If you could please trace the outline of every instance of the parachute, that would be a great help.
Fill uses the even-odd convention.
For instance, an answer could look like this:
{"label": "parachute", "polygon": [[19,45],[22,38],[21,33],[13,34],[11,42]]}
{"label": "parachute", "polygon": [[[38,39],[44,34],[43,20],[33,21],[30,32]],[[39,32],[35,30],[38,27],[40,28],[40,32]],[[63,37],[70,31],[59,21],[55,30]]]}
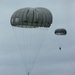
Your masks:
{"label": "parachute", "polygon": [[62,28],[58,29],[56,29],[55,32],[56,35],[66,35],[67,33],[66,29]]}
{"label": "parachute", "polygon": [[48,9],[44,8],[23,8],[21,9],[20,9],[15,12],[14,13],[11,18],[11,25],[13,26],[25,28],[29,28],[40,27],[50,27],[50,26],[52,22],[52,15],[50,11]]}
{"label": "parachute", "polygon": [[[61,35],[66,35],[67,33],[66,29],[62,28],[58,28],[60,29],[56,29],[54,33],[55,33],[55,34],[60,36]],[[61,51],[61,46],[59,48]]]}
{"label": "parachute", "polygon": [[44,39],[48,30],[52,23],[52,16],[51,12],[47,9],[42,7],[33,8],[27,7],[28,8],[23,8],[19,9],[12,14],[10,21],[12,27],[15,35],[16,41],[17,39],[18,48],[20,52],[24,66],[25,66],[26,72],[27,75],[31,75],[29,74],[31,73],[36,61],[38,55],[42,46]]}

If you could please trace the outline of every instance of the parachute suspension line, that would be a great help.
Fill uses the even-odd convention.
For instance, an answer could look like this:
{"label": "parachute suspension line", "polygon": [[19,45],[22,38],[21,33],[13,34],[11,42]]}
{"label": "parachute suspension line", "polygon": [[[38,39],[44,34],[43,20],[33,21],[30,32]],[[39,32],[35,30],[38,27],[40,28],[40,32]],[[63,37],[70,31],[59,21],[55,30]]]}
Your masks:
{"label": "parachute suspension line", "polygon": [[[46,34],[49,28],[46,28],[44,30],[40,28],[30,28],[29,30],[28,28],[18,28],[19,30],[17,30],[20,35],[19,30],[22,32],[22,36],[21,36],[22,38],[20,38],[21,41],[19,41],[18,36],[16,35],[16,27],[12,27],[14,33],[15,39],[16,39],[17,46],[19,50],[23,64],[26,71],[26,74],[29,75],[32,71],[34,67],[36,60],[41,49],[42,45],[46,36]],[[31,56],[33,56],[34,60],[33,60],[33,63],[31,63],[32,61],[31,61],[32,59],[31,59]],[[34,52],[34,55],[31,55],[32,53],[31,52]],[[24,55],[25,59],[23,58]],[[31,32],[31,34],[28,33]],[[39,35],[39,36],[36,36],[36,35]],[[23,52],[23,51],[26,51],[26,52]],[[23,47],[20,46],[22,45]],[[24,53],[26,53],[25,55]],[[23,48],[26,47],[26,48]],[[27,49],[27,50],[24,50]],[[38,39],[38,38],[40,38]],[[37,42],[35,43],[35,42]],[[40,42],[38,43],[38,42]],[[34,46],[32,47],[32,46]],[[35,55],[37,55],[35,56]],[[23,42],[23,43],[22,42]],[[32,42],[33,42],[33,43]],[[22,43],[22,44],[21,44]],[[35,52],[34,52],[35,51]],[[32,65],[31,65],[32,64]]]}
{"label": "parachute suspension line", "polygon": [[[47,32],[49,28],[47,30],[47,27],[45,31],[43,31],[42,30],[41,36],[43,34],[42,39],[36,42],[40,42],[41,40],[40,47],[39,46],[38,51],[34,60],[33,66],[32,66],[31,70],[30,74],[31,73],[33,69],[35,64],[40,51],[42,47],[42,45],[45,39],[46,35]],[[40,33],[40,30],[38,28],[38,33]],[[42,33],[44,32],[44,34]],[[37,40],[37,39],[36,38],[36,40]]]}
{"label": "parachute suspension line", "polygon": [[61,36],[58,36],[59,45],[59,49],[60,51],[62,47]]}
{"label": "parachute suspension line", "polygon": [[20,50],[21,49],[19,44],[18,39],[16,35],[15,29],[16,28],[12,27],[13,32],[16,44],[17,44],[18,50]]}
{"label": "parachute suspension line", "polygon": [[[45,35],[46,31],[44,32],[44,31],[41,31],[41,35],[43,34],[42,38],[38,40],[38,38],[35,38],[36,35],[35,35],[36,30],[33,30],[32,28],[30,29],[31,30],[31,34],[28,34],[28,32],[26,31],[27,34],[26,36],[27,36],[27,38],[24,36],[24,42],[27,41],[28,43],[25,43],[28,44],[28,51],[29,53],[28,53],[28,61],[26,62],[26,67],[27,67],[26,73],[28,74],[29,73],[30,74],[32,71],[35,64],[38,55],[42,46],[42,43],[43,43],[44,39],[45,38],[44,35]],[[31,62],[30,59],[32,55],[31,55],[31,52],[30,51],[33,51],[34,52],[34,50],[37,51],[34,56],[33,56],[35,59],[34,60],[32,66],[30,66],[31,65]],[[36,48],[35,44],[38,46],[38,43],[37,44],[35,42],[40,42],[40,46]],[[37,31],[38,34],[40,33],[40,30],[39,29]],[[30,43],[33,42],[34,44]],[[24,31],[24,34],[25,34],[25,31]],[[43,33],[44,32],[44,34]],[[34,46],[32,47],[32,46]],[[33,47],[35,47],[33,48]],[[31,49],[33,49],[31,50]],[[35,56],[35,55],[37,55]],[[25,38],[26,38],[26,39]],[[41,41],[41,42],[40,42]],[[37,48],[38,48],[38,49]],[[35,49],[36,49],[36,50]],[[31,56],[30,56],[31,55]]]}
{"label": "parachute suspension line", "polygon": [[[32,37],[32,30],[30,35],[29,33],[31,29],[27,28],[26,27],[23,31],[23,35],[24,47],[26,47],[26,52],[24,53],[26,53],[25,56],[26,61],[25,59],[26,69],[26,73],[27,75],[30,74],[30,62],[31,64],[30,57],[31,53],[30,50],[31,52],[32,43],[31,43],[33,38]],[[27,45],[28,46],[26,46],[26,45]]]}
{"label": "parachute suspension line", "polygon": [[[32,50],[31,50],[32,48],[31,47],[32,47],[32,43],[31,42],[33,42],[33,37],[32,36],[34,34],[32,33],[32,29],[31,29],[31,34],[29,36],[30,37],[29,43],[30,45],[29,45],[29,65],[31,65],[31,58],[30,57],[31,57],[31,52]],[[29,68],[29,72],[28,75],[30,74],[31,72],[30,72],[30,68]],[[29,67],[30,67],[30,66]]]}
{"label": "parachute suspension line", "polygon": [[[27,64],[26,60],[26,54],[22,54],[24,53],[26,53],[22,51],[21,53],[22,57],[21,55],[22,59],[22,61],[27,75],[28,72],[27,71]],[[26,36],[25,38],[25,33],[24,29],[25,31],[24,27],[22,30],[22,34],[23,42],[24,40],[23,46],[26,47],[26,40],[28,43]],[[25,55],[24,58],[25,56],[25,58],[24,60],[23,55]],[[23,50],[25,50],[24,47]]]}
{"label": "parachute suspension line", "polygon": [[[29,29],[28,27],[26,30],[26,33],[25,32],[24,30],[24,36],[26,34],[26,38],[25,36],[23,37],[27,39],[24,39],[24,42],[27,41],[26,43],[28,47],[27,48],[27,55],[26,59],[27,59],[26,65],[27,69],[27,73],[26,71],[27,75],[31,74],[30,73],[30,71],[31,65],[30,67],[31,63],[31,59],[30,61],[31,53],[32,49],[31,51],[32,47],[34,47],[32,44],[33,41],[34,43],[33,39],[33,35],[32,28]],[[29,34],[29,32],[30,32],[30,33]],[[25,53],[25,55],[26,55],[26,54]]]}
{"label": "parachute suspension line", "polygon": [[30,68],[31,62],[30,58],[31,60],[30,56],[31,58],[31,51],[32,43],[31,43],[33,38],[32,35],[32,30],[30,35],[29,36],[29,40],[30,38],[29,42],[30,46],[29,44],[29,74],[30,72]]}
{"label": "parachute suspension line", "polygon": [[[22,28],[20,28],[21,33],[22,32],[22,36],[21,36],[22,38],[20,38],[21,40],[20,42],[16,34],[15,29],[17,27],[13,28],[14,34],[16,39],[17,45],[18,46],[23,64],[26,71],[26,74],[29,75],[32,71],[34,67],[36,60],[40,51],[46,35],[46,32],[49,31],[47,29],[46,30],[40,29],[39,28],[38,29],[35,28],[35,29],[33,29],[31,28],[31,29],[27,30],[27,28],[24,30],[24,28],[23,29]],[[31,63],[31,61],[30,61],[31,59],[30,59],[32,55],[31,54],[32,54],[31,51],[34,52],[35,51],[35,53],[33,57],[34,57],[33,63]],[[27,52],[25,52],[26,54],[23,53],[24,50],[29,52],[28,53]],[[31,34],[28,34],[29,31],[31,31]],[[27,50],[24,49],[25,46],[27,48]],[[24,55],[25,59],[23,58],[23,55]],[[28,54],[28,57],[26,57],[27,55]],[[36,35],[39,35],[38,37]],[[20,46],[23,45],[23,47]],[[21,45],[19,44],[22,43]],[[22,42],[24,42],[23,44]],[[32,41],[33,43],[31,43]],[[40,43],[38,44],[38,42]],[[37,32],[37,34],[36,33]],[[38,39],[38,38],[40,38]],[[27,47],[27,46],[29,46]],[[32,47],[32,46],[34,46]],[[21,49],[21,48],[23,48]],[[33,49],[31,50],[31,49]],[[18,32],[19,32],[19,31]],[[19,33],[20,34],[20,33]],[[39,34],[40,34],[40,35]],[[36,42],[36,43],[35,43]],[[26,56],[25,55],[26,55]],[[36,55],[36,56],[35,56]],[[28,60],[27,59],[28,59]],[[31,65],[32,64],[32,65]]]}
{"label": "parachute suspension line", "polygon": [[[30,69],[29,71],[30,67],[30,61],[31,63],[30,58],[31,52],[30,54],[31,48],[31,44],[32,34],[29,34],[30,30],[30,29],[27,28],[27,33],[26,31],[27,35],[26,37],[27,39],[23,40],[26,41],[27,40],[28,44],[27,42],[28,49],[27,47],[27,53],[28,55],[27,60],[26,64],[27,62],[26,67],[27,65],[27,71],[28,75],[30,74]],[[24,34],[25,36],[25,32],[24,30]],[[24,36],[24,38],[25,38],[25,37]]]}
{"label": "parachute suspension line", "polygon": [[59,51],[60,49],[62,46],[61,47],[61,42],[60,37],[62,36],[57,36],[58,47]]}
{"label": "parachute suspension line", "polygon": [[[20,46],[20,42],[22,41],[19,41],[18,36],[17,37],[15,27],[12,27],[12,28],[14,35],[16,42],[19,52],[21,56],[21,59],[23,63],[24,67],[26,71],[27,72],[27,67],[24,65],[27,63],[24,62],[23,55],[21,51],[22,50],[24,50],[20,48],[24,48]],[[20,27],[20,29],[21,29],[21,28]],[[25,68],[25,67],[26,67],[26,68]]]}

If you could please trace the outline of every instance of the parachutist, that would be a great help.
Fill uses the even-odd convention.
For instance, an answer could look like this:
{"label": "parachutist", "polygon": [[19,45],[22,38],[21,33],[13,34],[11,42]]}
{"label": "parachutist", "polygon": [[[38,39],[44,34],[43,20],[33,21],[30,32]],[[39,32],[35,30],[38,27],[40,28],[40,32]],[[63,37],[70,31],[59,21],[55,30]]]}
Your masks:
{"label": "parachutist", "polygon": [[61,47],[58,48],[61,50]]}

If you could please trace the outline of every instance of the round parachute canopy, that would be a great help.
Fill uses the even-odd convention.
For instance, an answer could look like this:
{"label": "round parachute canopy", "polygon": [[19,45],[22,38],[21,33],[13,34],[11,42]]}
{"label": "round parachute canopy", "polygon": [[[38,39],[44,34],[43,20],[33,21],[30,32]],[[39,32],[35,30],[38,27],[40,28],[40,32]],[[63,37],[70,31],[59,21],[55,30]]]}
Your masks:
{"label": "round parachute canopy", "polygon": [[67,33],[66,29],[62,28],[58,29],[56,29],[55,32],[56,35],[66,35]]}
{"label": "round parachute canopy", "polygon": [[50,11],[48,9],[40,7],[34,8],[30,8],[26,7],[28,8],[23,8],[16,11],[12,14],[10,22],[12,26],[20,27],[24,28],[28,28],[41,27],[50,27],[52,22],[52,15]]}

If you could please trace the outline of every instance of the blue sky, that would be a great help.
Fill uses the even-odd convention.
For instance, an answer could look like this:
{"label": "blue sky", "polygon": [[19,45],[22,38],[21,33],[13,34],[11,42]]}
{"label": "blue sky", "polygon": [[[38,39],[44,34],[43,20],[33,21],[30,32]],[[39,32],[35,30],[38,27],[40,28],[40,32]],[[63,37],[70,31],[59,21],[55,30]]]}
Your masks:
{"label": "blue sky", "polygon": [[[58,1],[52,0],[5,0],[0,0],[0,75],[26,75],[25,68],[21,58],[21,56],[19,52],[16,47],[17,47],[17,44],[15,43],[15,39],[12,28],[10,22],[11,15],[15,12],[14,11],[20,8],[29,7],[34,7],[32,8],[39,7],[44,7],[48,9],[52,12],[53,18],[53,22],[46,35],[45,39],[43,43],[39,54],[37,58],[36,63],[32,71],[31,75],[63,75],[75,75],[75,34],[74,36],[75,28],[75,10],[75,0],[56,0]],[[60,37],[55,35],[54,32],[56,28],[65,28],[67,30],[67,34],[66,36],[62,36]],[[61,51],[57,48],[61,45],[62,46],[62,50]]]}

